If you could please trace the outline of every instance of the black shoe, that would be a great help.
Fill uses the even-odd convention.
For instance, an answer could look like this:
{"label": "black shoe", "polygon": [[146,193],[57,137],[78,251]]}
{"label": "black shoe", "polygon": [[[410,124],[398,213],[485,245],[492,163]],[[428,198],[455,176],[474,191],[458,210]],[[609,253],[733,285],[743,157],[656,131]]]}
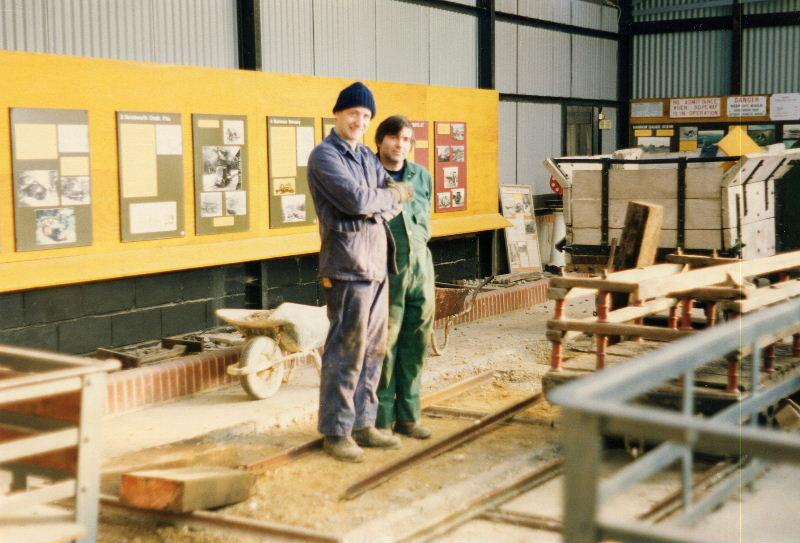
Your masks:
{"label": "black shoe", "polygon": [[374,427],[368,427],[359,429],[353,431],[353,437],[356,443],[364,447],[369,447],[393,449],[400,448],[401,443],[399,438],[393,435],[389,434],[388,435]]}
{"label": "black shoe", "polygon": [[428,428],[416,422],[398,422],[395,423],[394,430],[398,433],[417,439],[427,439],[431,437],[432,431]]}

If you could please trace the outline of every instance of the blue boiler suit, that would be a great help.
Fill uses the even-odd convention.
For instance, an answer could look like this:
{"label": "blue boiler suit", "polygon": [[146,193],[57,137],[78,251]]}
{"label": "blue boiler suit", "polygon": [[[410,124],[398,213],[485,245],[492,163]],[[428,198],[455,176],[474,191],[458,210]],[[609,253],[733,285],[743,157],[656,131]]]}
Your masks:
{"label": "blue boiler suit", "polygon": [[368,147],[359,144],[355,151],[334,131],[312,151],[308,163],[309,186],[319,220],[321,241],[319,274],[323,280],[330,326],[322,358],[318,430],[325,436],[348,436],[356,429],[374,426],[378,404],[376,391],[386,350],[388,311],[387,271],[394,271],[394,243],[387,222],[401,211],[398,192],[386,188],[387,175],[381,163]]}

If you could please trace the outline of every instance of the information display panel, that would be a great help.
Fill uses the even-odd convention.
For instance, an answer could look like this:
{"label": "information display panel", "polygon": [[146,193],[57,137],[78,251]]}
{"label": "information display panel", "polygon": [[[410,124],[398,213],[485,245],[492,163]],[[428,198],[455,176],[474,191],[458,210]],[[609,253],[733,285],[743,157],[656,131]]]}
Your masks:
{"label": "information display panel", "polygon": [[92,245],[92,201],[88,119],[87,110],[41,109],[12,108],[11,113],[12,151],[16,245],[17,251],[26,251]]}
{"label": "information display panel", "polygon": [[447,122],[437,121],[434,123],[435,129],[435,172],[434,176],[435,184],[435,209],[437,213],[467,210],[467,126],[465,122]]}
{"label": "information display panel", "polygon": [[247,125],[246,116],[192,114],[193,132],[195,183],[195,205],[196,233],[200,235],[246,231],[249,225],[248,214],[248,184]]}
{"label": "information display panel", "polygon": [[184,236],[183,140],[181,115],[176,113],[138,112],[117,112],[117,121],[120,195],[121,239],[126,242],[131,241],[180,237]]}
{"label": "information display panel", "polygon": [[268,132],[268,143],[270,228],[276,228],[316,224],[316,215],[308,185],[308,158],[315,145],[314,130],[314,117],[281,117],[271,116],[267,118]]}
{"label": "information display panel", "polygon": [[430,171],[430,163],[429,158],[430,154],[429,129],[429,125],[428,121],[411,121],[413,129],[415,141],[413,152],[413,162],[422,166],[426,169]]}

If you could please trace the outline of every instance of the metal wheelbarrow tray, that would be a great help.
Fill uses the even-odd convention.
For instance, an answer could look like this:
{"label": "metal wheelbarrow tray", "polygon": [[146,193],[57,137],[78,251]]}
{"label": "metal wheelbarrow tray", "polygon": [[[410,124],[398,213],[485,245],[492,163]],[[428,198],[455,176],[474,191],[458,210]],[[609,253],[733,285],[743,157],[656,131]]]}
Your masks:
{"label": "metal wheelbarrow tray", "polygon": [[493,280],[495,276],[490,276],[484,280],[476,287],[468,287],[461,285],[438,282],[435,283],[435,322],[445,318],[445,323],[442,344],[439,344],[434,331],[431,332],[431,349],[434,355],[441,355],[446,349],[452,327],[456,319],[470,311],[477,296],[484,287]]}
{"label": "metal wheelbarrow tray", "polygon": [[238,363],[228,366],[227,374],[240,377],[241,386],[254,399],[263,399],[273,396],[283,382],[288,382],[300,355],[311,356],[319,373],[322,363],[317,349],[324,343],[329,325],[325,308],[299,304],[285,303],[272,310],[218,309],[215,314],[225,322],[236,327],[246,339]]}

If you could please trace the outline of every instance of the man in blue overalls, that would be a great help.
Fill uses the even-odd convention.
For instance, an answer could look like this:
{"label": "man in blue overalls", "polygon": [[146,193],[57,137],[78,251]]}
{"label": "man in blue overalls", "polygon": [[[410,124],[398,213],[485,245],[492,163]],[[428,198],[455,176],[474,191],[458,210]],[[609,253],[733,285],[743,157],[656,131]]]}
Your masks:
{"label": "man in blue overalls", "polygon": [[378,405],[376,392],[386,351],[388,310],[387,271],[395,271],[394,244],[387,222],[399,213],[403,203],[413,198],[413,187],[405,182],[387,186],[387,175],[381,163],[369,148],[360,143],[376,111],[374,97],[366,86],[358,82],[341,91],[333,110],[336,119],[335,127],[327,138],[311,152],[308,163],[309,185],[318,217],[321,238],[320,275],[326,298],[330,327],[323,351],[318,430],[324,435],[324,450],[338,460],[356,462],[363,461],[363,450],[358,446],[393,448],[401,446],[398,437],[379,432],[374,428]]}
{"label": "man in blue overalls", "polygon": [[386,429],[393,428],[395,432],[419,439],[428,439],[432,431],[421,424],[420,378],[432,331],[435,309],[435,293],[433,260],[427,244],[431,236],[430,222],[432,183],[431,174],[420,165],[409,163],[406,159],[414,143],[413,126],[405,116],[395,115],[382,121],[375,132],[379,158],[390,177],[396,182],[413,184],[415,197],[404,203],[401,214],[392,219],[389,224],[396,244],[396,258],[398,273],[389,277],[389,318],[387,351],[378,392],[379,406],[376,427]]}

